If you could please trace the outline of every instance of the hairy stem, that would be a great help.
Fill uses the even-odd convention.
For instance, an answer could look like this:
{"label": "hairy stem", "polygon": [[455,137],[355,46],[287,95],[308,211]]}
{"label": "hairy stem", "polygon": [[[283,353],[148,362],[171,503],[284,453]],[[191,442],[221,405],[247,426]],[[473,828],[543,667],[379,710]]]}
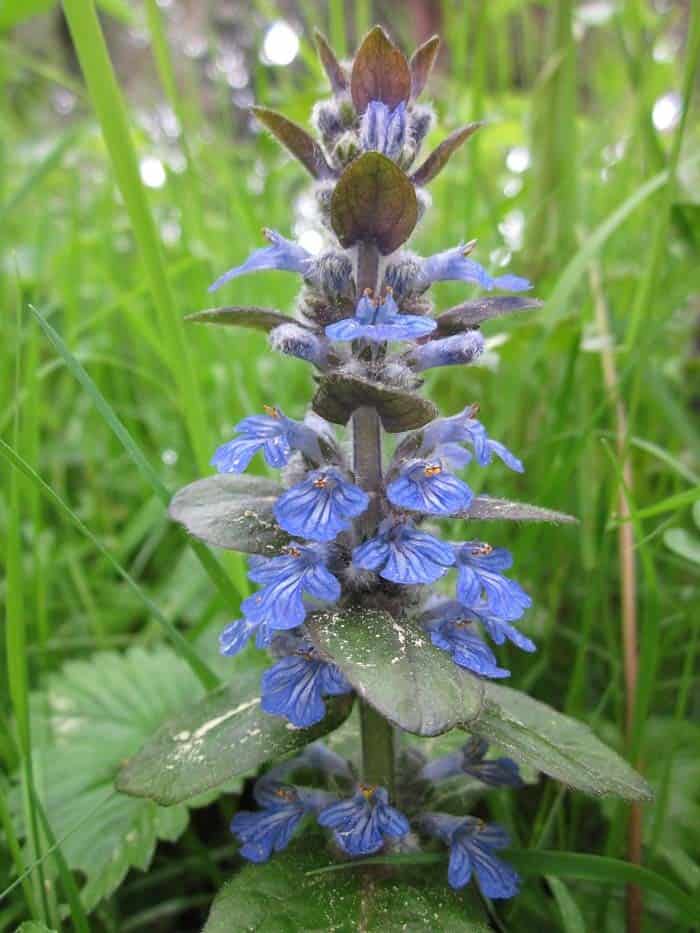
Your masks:
{"label": "hairy stem", "polygon": [[[365,538],[375,531],[379,517],[378,493],[381,487],[382,473],[382,452],[380,423],[377,411],[370,407],[361,407],[354,413],[352,421],[353,437],[353,466],[356,482],[373,497],[370,506],[360,518],[356,526],[359,533]],[[378,784],[384,786],[393,798],[395,778],[396,739],[394,729],[380,714],[362,700],[360,705],[363,779],[367,784]],[[376,292],[378,287],[379,255],[375,245],[361,242],[358,247],[356,283],[359,295],[366,289]]]}

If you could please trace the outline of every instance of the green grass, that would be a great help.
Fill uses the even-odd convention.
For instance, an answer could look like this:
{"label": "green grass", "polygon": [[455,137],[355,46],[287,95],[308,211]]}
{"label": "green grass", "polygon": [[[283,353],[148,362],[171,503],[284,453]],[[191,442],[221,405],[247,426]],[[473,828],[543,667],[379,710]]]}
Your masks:
{"label": "green grass", "polygon": [[[518,845],[539,847],[521,898],[498,911],[504,930],[624,929],[624,883],[637,881],[644,891],[645,929],[689,930],[671,906],[700,891],[700,777],[687,750],[699,747],[698,567],[665,546],[664,531],[679,527],[698,535],[690,513],[698,497],[697,347],[700,229],[697,99],[675,133],[658,134],[649,115],[656,98],[673,89],[689,97],[697,70],[699,16],[688,26],[680,3],[661,15],[637,0],[621,3],[608,21],[571,40],[574,5],[481,4],[444,1],[442,30],[450,48],[431,90],[439,117],[434,140],[464,121],[484,117],[491,121],[432,185],[433,208],[416,236],[416,250],[435,251],[476,236],[480,261],[505,244],[497,225],[517,211],[525,217],[524,245],[510,259],[513,272],[534,276],[543,311],[486,328],[487,336],[503,335],[496,369],[444,370],[429,378],[429,392],[447,414],[477,399],[489,431],[521,455],[527,468],[522,478],[497,468],[472,479],[490,492],[576,513],[580,528],[499,527],[491,536],[513,551],[519,578],[536,599],[529,626],[540,648],[535,657],[507,656],[515,685],[586,721],[610,744],[638,759],[658,792],[644,813],[643,869],[621,870],[629,810],[625,806],[583,798],[546,783],[495,799],[494,814],[511,827]],[[66,661],[138,642],[151,646],[168,637],[205,680],[225,676],[225,666],[198,648],[233,616],[247,585],[241,560],[192,547],[163,517],[168,492],[205,473],[210,453],[239,418],[271,402],[300,417],[313,387],[303,363],[269,356],[262,336],[182,324],[183,315],[209,306],[208,282],[259,245],[262,225],[292,232],[291,209],[306,180],[265,135],[250,136],[220,74],[202,85],[202,68],[167,38],[170,13],[149,0],[131,6],[150,39],[151,70],[135,81],[124,68],[114,76],[90,3],[66,0],[64,8],[86,79],[85,87],[57,41],[37,56],[19,34],[0,36],[0,435],[0,555],[6,624],[0,756],[14,787],[0,782],[0,889],[24,877],[0,904],[0,930],[28,918],[55,927],[64,908],[76,930],[82,923],[62,848],[41,805],[51,772],[33,768],[31,696]],[[89,929],[196,929],[219,877],[232,869],[226,799],[199,812],[180,842],[159,848],[147,886],[136,871],[89,917]],[[626,739],[617,504],[624,473],[616,445],[616,406],[603,381],[590,272],[595,264],[608,313],[621,398],[627,411],[635,558],[640,680],[631,746]],[[311,60],[310,30],[317,24],[346,51],[376,14],[372,2],[300,4],[305,27],[300,57],[291,68],[268,68],[248,56],[255,98],[303,123],[323,86]],[[292,310],[297,283],[292,275],[273,273],[237,280],[219,298]],[[134,117],[162,96],[184,130],[179,140],[151,136]],[[182,157],[158,190],[143,188],[137,165],[148,154],[168,160],[175,151]],[[512,145],[528,146],[532,161],[516,194],[504,158]],[[246,28],[257,50],[267,18],[281,14],[275,2],[260,2]],[[416,37],[402,3],[385,23],[408,47]],[[79,90],[71,118],[59,118],[50,102],[59,88]],[[668,61],[657,61],[650,51],[667,36],[688,40]],[[436,292],[441,308],[464,299],[465,288],[445,284]],[[212,22],[206,35],[214,50],[220,39]]]}

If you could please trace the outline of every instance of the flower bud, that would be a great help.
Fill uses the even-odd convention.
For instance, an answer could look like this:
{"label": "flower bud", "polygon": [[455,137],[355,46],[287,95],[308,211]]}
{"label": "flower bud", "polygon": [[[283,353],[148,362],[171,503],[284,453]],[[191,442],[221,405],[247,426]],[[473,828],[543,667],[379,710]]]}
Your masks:
{"label": "flower bud", "polygon": [[430,341],[421,346],[415,348],[411,353],[409,360],[410,365],[417,371],[422,371],[441,366],[458,365],[471,363],[480,356],[484,348],[484,338],[479,330],[471,330],[451,337]]}
{"label": "flower bud", "polygon": [[270,347],[279,352],[302,359],[311,363],[321,370],[327,368],[329,346],[328,341],[319,337],[309,330],[294,323],[280,325],[272,331],[269,336]]}
{"label": "flower bud", "polygon": [[434,121],[434,113],[430,107],[414,105],[410,114],[409,134],[415,142],[416,152],[426,137],[431,128]]}
{"label": "flower bud", "polygon": [[312,121],[322,138],[323,143],[326,147],[331,148],[342,134],[345,130],[339,112],[338,107],[335,101],[323,101],[315,104],[312,114]]}

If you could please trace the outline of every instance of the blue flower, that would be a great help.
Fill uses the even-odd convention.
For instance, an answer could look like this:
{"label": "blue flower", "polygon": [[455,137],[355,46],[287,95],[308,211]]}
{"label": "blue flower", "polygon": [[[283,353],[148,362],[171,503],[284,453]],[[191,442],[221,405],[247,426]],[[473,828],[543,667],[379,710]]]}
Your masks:
{"label": "blue flower", "polygon": [[426,455],[449,444],[454,452],[454,445],[468,443],[472,448],[477,461],[482,467],[491,464],[494,453],[510,468],[517,472],[523,472],[524,468],[521,462],[502,444],[489,438],[485,428],[474,416],[479,406],[468,406],[462,412],[448,418],[440,418],[431,422],[423,429],[420,453]]}
{"label": "blue flower", "polygon": [[352,561],[357,567],[374,571],[385,579],[402,584],[424,584],[434,582],[445,574],[456,560],[451,546],[424,532],[419,531],[409,522],[398,522],[387,518],[379,527],[378,534],[355,549],[352,554]]}
{"label": "blue flower", "polygon": [[357,302],[355,316],[327,326],[324,333],[332,340],[341,341],[350,341],[361,338],[376,342],[383,342],[391,340],[411,340],[424,337],[431,333],[437,325],[434,319],[413,315],[403,315],[398,312],[398,308],[390,290],[388,290],[381,304],[376,302],[366,292]]}
{"label": "blue flower", "polygon": [[321,659],[311,645],[302,643],[292,655],[283,658],[263,673],[261,681],[262,694],[261,707],[267,713],[285,717],[294,725],[300,728],[307,728],[322,720],[327,712],[322,697],[349,693],[353,689],[336,666]]}
{"label": "blue flower", "polygon": [[452,753],[430,761],[421,768],[419,776],[422,780],[436,782],[465,773],[490,786],[503,786],[518,787],[523,785],[517,764],[510,758],[504,757],[489,760],[485,759],[489,746],[487,740],[473,735],[462,748]]}
{"label": "blue flower", "polygon": [[421,620],[435,646],[449,653],[456,664],[481,676],[489,678],[505,678],[510,676],[510,671],[499,667],[495,656],[486,643],[474,633],[467,611],[455,600],[443,602],[423,616]]}
{"label": "blue flower", "polygon": [[284,554],[273,558],[253,557],[250,562],[249,578],[262,585],[262,589],[246,598],[240,606],[248,622],[268,625],[271,629],[292,629],[300,625],[305,619],[307,610],[304,600],[305,593],[318,600],[334,603],[338,600],[341,590],[340,584],[326,567],[326,550],[318,545],[293,545],[289,546]]}
{"label": "blue flower", "polygon": [[326,801],[327,795],[319,792],[263,780],[256,782],[254,793],[256,801],[262,809],[257,812],[241,811],[235,815],[231,823],[231,830],[241,843],[240,855],[254,863],[266,862],[274,852],[278,852],[286,848],[303,817],[308,813],[318,811]]}
{"label": "blue flower", "polygon": [[477,359],[484,350],[484,338],[479,330],[469,330],[463,333],[441,339],[432,340],[417,347],[412,350],[408,359],[409,364],[417,371],[421,372],[431,368],[454,365],[466,365]]}
{"label": "blue flower", "polygon": [[374,786],[360,785],[358,791],[352,798],[340,801],[322,810],[318,818],[319,824],[334,830],[334,838],[343,851],[352,856],[363,856],[372,854],[380,850],[384,844],[385,838],[400,838],[409,832],[409,822],[403,814],[388,804],[388,794],[384,788]]}
{"label": "blue flower", "polygon": [[511,898],[519,892],[520,878],[513,868],[495,855],[494,850],[505,848],[509,845],[508,835],[499,825],[489,825],[474,817],[458,817],[442,813],[427,813],[420,820],[421,828],[428,834],[436,837],[450,847],[448,874],[449,885],[457,890],[467,885],[475,872],[481,890],[485,896],[494,899]]}
{"label": "blue flower", "polygon": [[378,151],[395,160],[400,155],[406,140],[407,132],[407,118],[405,101],[400,102],[392,111],[387,105],[380,101],[370,101],[361,121],[360,134],[361,145],[364,150],[373,150]]}
{"label": "blue flower", "polygon": [[232,279],[250,272],[275,269],[295,272],[305,275],[309,273],[313,256],[302,247],[296,243],[285,238],[276,231],[266,228],[263,232],[265,237],[272,245],[255,250],[244,263],[229,270],[221,276],[209,287],[208,291],[213,292]]}
{"label": "blue flower", "polygon": [[499,572],[512,566],[512,557],[505,548],[494,548],[490,545],[479,541],[469,541],[454,545],[458,572],[457,587],[457,599],[466,607],[484,611],[503,620],[514,620],[520,618],[532,604],[531,599],[518,583],[507,578]]}
{"label": "blue flower", "polygon": [[496,645],[501,645],[507,640],[513,643],[520,649],[530,653],[536,651],[536,645],[508,621],[481,611],[469,610],[472,617],[482,625]]}
{"label": "blue flower", "polygon": [[256,643],[259,648],[267,647],[270,643],[271,633],[268,626],[242,618],[228,624],[219,635],[220,654],[227,656],[234,656],[242,650],[255,632],[256,635]]}
{"label": "blue flower", "polygon": [[287,464],[293,450],[300,450],[313,461],[321,462],[323,458],[317,436],[313,430],[302,423],[286,417],[279,408],[265,406],[266,414],[246,417],[234,427],[234,431],[240,435],[217,449],[211,463],[221,473],[241,473],[245,471],[256,453],[262,449],[266,463],[272,467],[279,468]]}
{"label": "blue flower", "polygon": [[315,541],[332,541],[339,533],[350,529],[351,520],[365,511],[369,503],[369,497],[362,489],[346,480],[340,470],[333,466],[309,472],[304,481],[288,490],[278,498],[274,508],[274,513],[280,526],[286,531],[293,535]]}
{"label": "blue flower", "polygon": [[468,508],[474,496],[468,485],[452,474],[445,471],[441,462],[420,459],[407,461],[401,468],[399,477],[388,485],[386,491],[389,501],[397,507],[433,515],[450,515]]}
{"label": "blue flower", "polygon": [[468,257],[475,244],[473,241],[422,259],[419,274],[421,284],[424,288],[437,281],[460,281],[476,283],[488,291],[494,288],[512,291],[523,291],[532,288],[531,283],[526,279],[509,274],[495,278],[489,275],[481,265]]}

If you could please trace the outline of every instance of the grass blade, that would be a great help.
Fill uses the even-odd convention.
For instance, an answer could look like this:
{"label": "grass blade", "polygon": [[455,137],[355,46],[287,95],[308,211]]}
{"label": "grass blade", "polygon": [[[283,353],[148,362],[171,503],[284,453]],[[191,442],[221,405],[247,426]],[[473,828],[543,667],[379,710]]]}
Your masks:
{"label": "grass blade", "polygon": [[63,7],[75,47],[111,160],[116,179],[125,203],[142,258],[146,275],[158,316],[162,339],[168,351],[170,371],[177,388],[193,451],[201,470],[206,466],[210,447],[208,429],[205,421],[200,389],[195,374],[181,319],[176,311],[174,297],[167,278],[159,236],[140,178],[138,164],[123,99],[118,86],[93,0],[64,0]]}
{"label": "grass blade", "polygon": [[[38,310],[30,305],[29,309],[52,344],[64,361],[66,366],[92,400],[95,406],[124,448],[139,471],[165,505],[169,504],[172,495],[161,479],[156,470],[148,460],[89,375],[72,353],[58,333]],[[237,566],[237,590],[232,584],[224,570],[214,556],[198,541],[188,538],[188,542],[194,551],[204,568],[227,602],[236,604],[241,596],[246,594],[247,588],[245,581],[243,562],[239,560]]]}
{"label": "grass blade", "polygon": [[75,933],[90,933],[90,928],[75,880],[67,864],[60,847],[52,830],[46,814],[37,795],[33,801],[38,813],[56,865],[58,873],[70,910],[70,917]]}
{"label": "grass blade", "polygon": [[[507,850],[502,853],[504,859],[525,875],[554,877],[597,882],[601,884],[617,886],[627,883],[635,883],[664,897],[668,903],[676,907],[683,919],[692,919],[700,923],[700,905],[695,898],[661,875],[648,868],[633,865],[621,860],[602,856],[544,850],[520,851]],[[371,865],[418,865],[447,863],[447,855],[438,853],[417,853],[404,855],[371,857],[333,864],[306,873],[312,875],[348,870]]]}
{"label": "grass blade", "polygon": [[[212,690],[221,684],[219,678],[199,656],[193,647],[164,615],[158,607],[131,576],[102,544],[71,508],[9,444],[0,438],[0,452],[15,470],[21,473],[37,486],[43,495],[51,501],[94,546],[135,593],[162,626],[172,642],[175,649],[190,667],[207,691]],[[17,649],[13,642],[12,649]]]}

